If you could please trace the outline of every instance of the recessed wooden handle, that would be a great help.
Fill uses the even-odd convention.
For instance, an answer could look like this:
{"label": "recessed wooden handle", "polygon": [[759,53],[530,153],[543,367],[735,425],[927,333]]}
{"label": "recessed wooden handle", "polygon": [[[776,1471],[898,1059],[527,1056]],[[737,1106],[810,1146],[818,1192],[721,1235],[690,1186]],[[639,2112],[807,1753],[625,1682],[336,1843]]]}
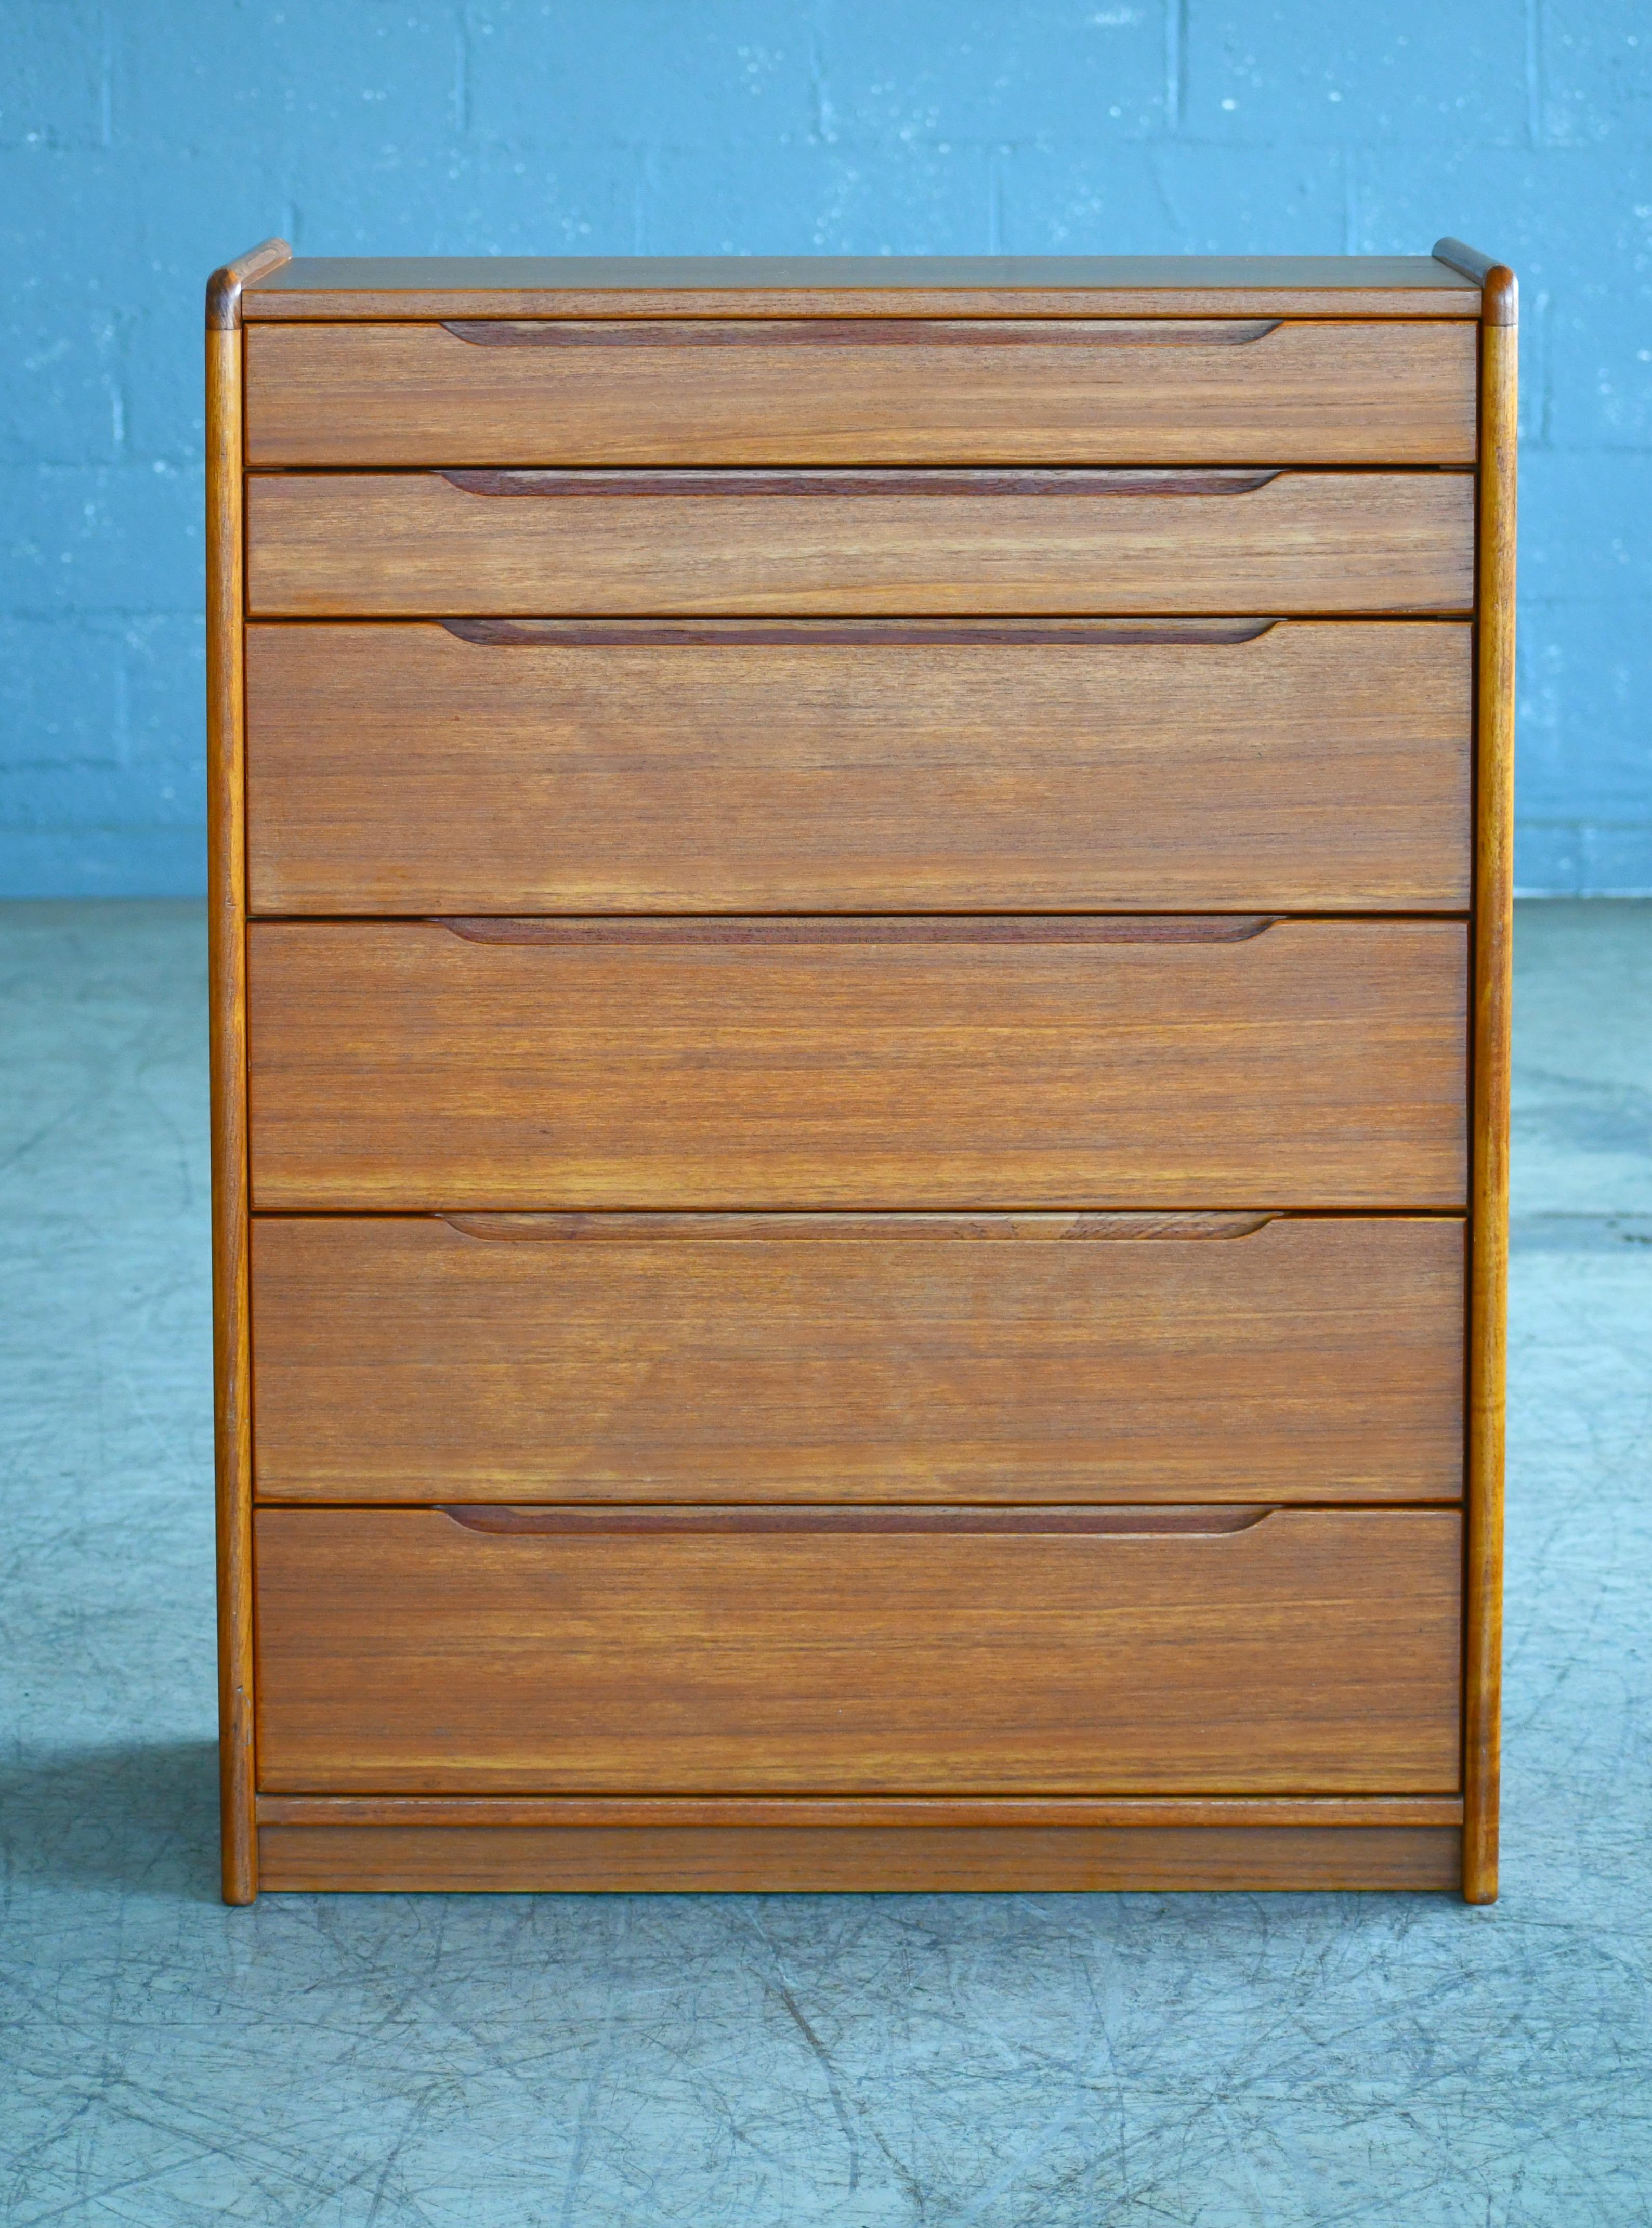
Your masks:
{"label": "recessed wooden handle", "polygon": [[438,622],[447,633],[477,646],[539,646],[556,648],[742,647],[1062,647],[1229,646],[1247,643],[1266,636],[1281,623],[1273,618],[1237,619],[843,620],[617,620],[448,618]]}
{"label": "recessed wooden handle", "polygon": [[445,1505],[436,1511],[466,1530],[492,1534],[588,1536],[771,1533],[1061,1534],[1129,1537],[1225,1537],[1253,1530],[1276,1511],[1269,1507],[1084,1507],[994,1508],[705,1505],[618,1508]]}
{"label": "recessed wooden handle", "polygon": [[1026,346],[1145,347],[1246,346],[1279,330],[1280,320],[882,319],[841,317],[827,319],[764,319],[441,320],[443,330],[469,345],[495,348],[701,348]]}
{"label": "recessed wooden handle", "polygon": [[608,1212],[445,1213],[435,1217],[464,1237],[494,1242],[823,1242],[855,1243],[991,1241],[1031,1242],[1144,1242],[1237,1239],[1251,1236],[1279,1218],[1271,1212],[1234,1213],[1129,1212],[1004,1213],[782,1212]]}
{"label": "recessed wooden handle", "polygon": [[813,498],[996,497],[1022,499],[1047,496],[1113,498],[1241,496],[1260,490],[1281,476],[1281,468],[1150,471],[1132,469],[955,470],[733,469],[712,471],[684,468],[622,470],[583,468],[541,470],[448,470],[436,476],[462,493],[491,498],[758,497]]}
{"label": "recessed wooden handle", "polygon": [[440,917],[428,922],[469,943],[521,946],[729,945],[751,947],[892,944],[1218,944],[1252,940],[1284,919],[1284,915],[1048,916],[576,917],[552,918]]}

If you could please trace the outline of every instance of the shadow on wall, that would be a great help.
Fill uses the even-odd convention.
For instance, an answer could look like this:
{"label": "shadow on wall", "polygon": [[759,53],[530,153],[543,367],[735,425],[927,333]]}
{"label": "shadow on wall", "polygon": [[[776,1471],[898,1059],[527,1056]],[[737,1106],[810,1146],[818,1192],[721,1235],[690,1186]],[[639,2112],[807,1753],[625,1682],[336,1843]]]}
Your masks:
{"label": "shadow on wall", "polygon": [[48,1753],[27,1763],[0,1766],[0,1872],[7,1884],[106,1889],[191,1902],[220,1900],[216,1743],[132,1743]]}

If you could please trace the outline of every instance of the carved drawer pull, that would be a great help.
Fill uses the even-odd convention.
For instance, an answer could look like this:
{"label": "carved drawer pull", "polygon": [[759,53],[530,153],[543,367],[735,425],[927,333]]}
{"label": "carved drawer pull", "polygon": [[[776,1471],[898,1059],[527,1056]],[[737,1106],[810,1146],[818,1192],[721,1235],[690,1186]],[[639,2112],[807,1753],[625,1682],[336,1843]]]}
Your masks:
{"label": "carved drawer pull", "polygon": [[646,1508],[535,1507],[474,1505],[444,1505],[437,1512],[466,1530],[492,1534],[590,1536],[619,1534],[888,1533],[1066,1533],[1093,1536],[1221,1538],[1252,1531],[1276,1512],[1270,1507],[1089,1507],[991,1508],[705,1505]]}
{"label": "carved drawer pull", "polygon": [[697,917],[565,917],[562,918],[443,917],[429,922],[468,942],[506,945],[610,946],[719,944],[763,947],[828,944],[1230,944],[1254,939],[1283,919],[1283,915],[1163,915]]}
{"label": "carved drawer pull", "polygon": [[791,498],[999,497],[1004,498],[1237,496],[1260,490],[1281,476],[1281,468],[1159,470],[1066,468],[975,470],[731,469],[714,470],[674,467],[664,469],[447,470],[436,476],[462,492],[484,497],[542,498],[705,497],[743,500],[767,496]]}

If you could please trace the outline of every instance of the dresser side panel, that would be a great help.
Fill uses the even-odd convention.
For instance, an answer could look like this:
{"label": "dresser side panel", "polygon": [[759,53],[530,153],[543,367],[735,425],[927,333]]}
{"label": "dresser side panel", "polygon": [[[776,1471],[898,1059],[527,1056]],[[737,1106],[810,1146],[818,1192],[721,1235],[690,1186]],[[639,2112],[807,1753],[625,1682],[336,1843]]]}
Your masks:
{"label": "dresser side panel", "polygon": [[213,1168],[212,1232],[223,1892],[226,1902],[248,1904],[258,1893],[257,1846],[252,1816],[253,1752],[251,1386],[246,995],[244,771],[244,605],[241,330],[207,331],[207,780],[209,840],[210,1110]]}

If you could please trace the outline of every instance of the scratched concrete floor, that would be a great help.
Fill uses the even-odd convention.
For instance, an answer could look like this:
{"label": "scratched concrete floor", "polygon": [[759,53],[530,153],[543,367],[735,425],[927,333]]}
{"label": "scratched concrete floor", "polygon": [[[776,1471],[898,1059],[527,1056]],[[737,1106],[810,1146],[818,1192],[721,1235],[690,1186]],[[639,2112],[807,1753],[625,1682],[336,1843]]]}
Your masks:
{"label": "scratched concrete floor", "polygon": [[438,2228],[1640,2228],[1652,2214],[1648,1733],[1652,1633],[1652,906],[1534,906],[1521,921],[1505,1900],[1478,1912],[1445,1898],[276,1898],[231,1913],[214,1899],[201,923],[192,907],[137,904],[0,908],[0,1510],[3,1920],[0,1940],[0,2218],[6,2222],[438,2224]]}

